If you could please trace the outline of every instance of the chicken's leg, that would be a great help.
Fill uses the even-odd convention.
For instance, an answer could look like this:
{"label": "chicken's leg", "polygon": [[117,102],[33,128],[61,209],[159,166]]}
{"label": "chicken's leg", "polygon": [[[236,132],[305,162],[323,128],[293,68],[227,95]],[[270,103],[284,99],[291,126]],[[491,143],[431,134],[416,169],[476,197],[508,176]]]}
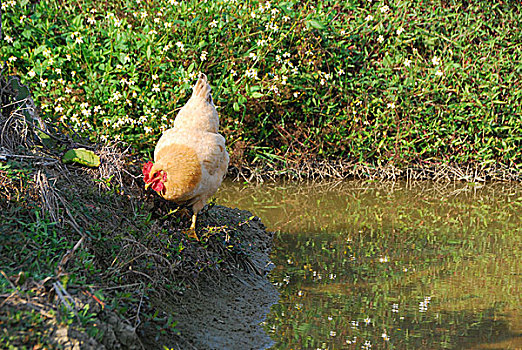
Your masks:
{"label": "chicken's leg", "polygon": [[199,241],[199,238],[197,237],[196,230],[196,226],[197,216],[199,212],[204,206],[206,202],[206,200],[201,200],[193,204],[193,211],[192,222],[190,228],[186,231],[185,232],[189,238],[193,238]]}
{"label": "chicken's leg", "polygon": [[196,233],[196,227],[197,213],[194,213],[192,217],[192,222],[190,228],[187,230],[185,232],[189,238],[193,238],[199,241],[199,239]]}

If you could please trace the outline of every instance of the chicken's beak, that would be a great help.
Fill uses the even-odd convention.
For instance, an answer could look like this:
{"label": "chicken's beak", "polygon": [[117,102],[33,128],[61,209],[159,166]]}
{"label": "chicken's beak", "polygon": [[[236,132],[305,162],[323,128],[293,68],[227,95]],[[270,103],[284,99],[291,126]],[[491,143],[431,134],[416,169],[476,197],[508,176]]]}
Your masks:
{"label": "chicken's beak", "polygon": [[150,183],[146,183],[145,186],[145,190],[149,190],[148,189],[152,184],[152,182],[148,182]]}

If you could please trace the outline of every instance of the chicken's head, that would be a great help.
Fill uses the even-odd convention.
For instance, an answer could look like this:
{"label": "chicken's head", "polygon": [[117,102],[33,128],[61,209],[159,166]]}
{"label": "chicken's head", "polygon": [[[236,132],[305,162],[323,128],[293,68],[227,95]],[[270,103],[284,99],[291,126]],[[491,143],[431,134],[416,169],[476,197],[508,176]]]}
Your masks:
{"label": "chicken's head", "polygon": [[142,169],[144,177],[145,186],[146,190],[149,187],[158,192],[161,192],[165,187],[164,183],[167,179],[167,175],[165,171],[158,169],[154,169],[154,164],[150,161],[143,165],[143,169]]}

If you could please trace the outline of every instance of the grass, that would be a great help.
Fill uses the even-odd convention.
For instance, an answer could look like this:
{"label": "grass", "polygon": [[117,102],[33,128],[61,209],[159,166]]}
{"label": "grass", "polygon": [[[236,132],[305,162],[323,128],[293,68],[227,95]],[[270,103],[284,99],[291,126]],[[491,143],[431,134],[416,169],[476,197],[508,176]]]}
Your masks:
{"label": "grass", "polygon": [[34,4],[27,1],[10,1],[3,4],[4,35],[0,58],[7,61],[8,73],[20,75],[30,86],[47,122],[63,125],[96,142],[121,140],[131,144],[136,152],[147,155],[163,130],[170,127],[178,109],[186,100],[198,71],[206,72],[210,77],[234,167],[275,169],[279,172],[313,174],[316,163],[338,164],[333,171],[323,166],[323,173],[335,176],[336,171],[359,176],[366,171],[351,171],[361,165],[369,169],[393,168],[393,174],[407,177],[408,171],[429,170],[424,176],[436,177],[431,170],[445,168],[444,177],[467,179],[479,170],[478,179],[505,178],[520,179],[522,126],[520,73],[522,34],[516,23],[522,22],[521,5],[515,1],[493,3],[432,0],[384,1],[267,2],[251,1],[120,1],[102,4],[88,0],[62,3],[51,0]]}
{"label": "grass", "polygon": [[[211,207],[198,216],[199,243],[191,242],[182,231],[190,226],[190,215],[184,215],[179,208],[144,190],[141,178],[141,161],[118,147],[90,143],[57,127],[48,126],[35,115],[30,96],[18,97],[24,87],[14,88],[15,82],[0,73],[0,187],[0,325],[0,344],[6,348],[66,347],[81,343],[99,348],[100,344],[143,347],[142,340],[159,346],[155,337],[159,333],[174,344],[177,333],[173,316],[165,311],[162,303],[181,292],[201,276],[217,279],[220,272],[236,268],[253,269],[248,248],[243,244],[246,234],[240,230],[242,216],[236,211],[224,218],[227,209]],[[101,165],[95,169],[63,162],[62,156],[66,150],[81,147],[93,150],[100,157]]]}

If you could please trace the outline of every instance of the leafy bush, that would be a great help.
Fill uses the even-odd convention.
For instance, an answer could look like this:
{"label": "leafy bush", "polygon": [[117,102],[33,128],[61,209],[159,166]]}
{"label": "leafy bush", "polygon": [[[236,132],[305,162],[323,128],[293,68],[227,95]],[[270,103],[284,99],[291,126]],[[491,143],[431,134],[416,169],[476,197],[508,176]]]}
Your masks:
{"label": "leafy bush", "polygon": [[485,165],[497,162],[520,169],[522,154],[522,89],[518,80],[522,72],[521,41],[522,6],[516,1],[498,2],[440,0],[314,2],[276,1],[126,1],[104,2],[81,0],[75,2],[11,0],[2,4],[4,15],[4,34],[0,58],[8,61],[10,72],[29,82],[46,118],[67,125],[80,134],[96,140],[125,140],[141,152],[148,153],[162,131],[170,127],[179,107],[185,102],[198,71],[206,72],[210,77],[234,165],[251,162],[309,161],[319,159],[361,161],[377,165],[391,163],[401,166],[425,162]]}

